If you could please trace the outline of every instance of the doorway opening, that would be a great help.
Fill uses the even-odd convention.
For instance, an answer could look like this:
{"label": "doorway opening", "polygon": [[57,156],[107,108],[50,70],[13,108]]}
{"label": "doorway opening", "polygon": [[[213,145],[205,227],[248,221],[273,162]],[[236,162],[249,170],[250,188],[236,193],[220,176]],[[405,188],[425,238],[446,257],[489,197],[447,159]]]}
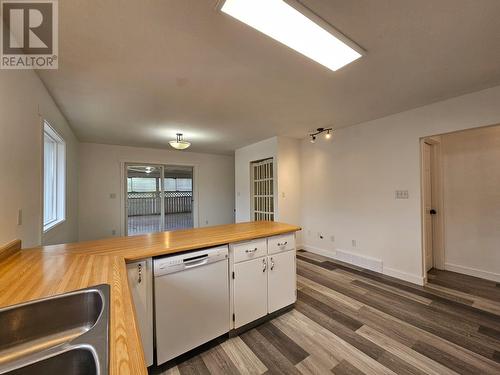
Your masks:
{"label": "doorway opening", "polygon": [[147,164],[137,164],[126,164],[126,194],[125,201],[126,223],[126,235],[135,235],[192,228],[194,223],[193,166],[182,166]]}
{"label": "doorway opening", "polygon": [[467,298],[473,300],[478,297],[492,301],[500,302],[499,292],[500,274],[500,253],[497,248],[500,238],[500,171],[500,125],[491,125],[442,134],[421,139],[422,245],[422,267],[428,286],[434,288],[452,287],[468,294]]}

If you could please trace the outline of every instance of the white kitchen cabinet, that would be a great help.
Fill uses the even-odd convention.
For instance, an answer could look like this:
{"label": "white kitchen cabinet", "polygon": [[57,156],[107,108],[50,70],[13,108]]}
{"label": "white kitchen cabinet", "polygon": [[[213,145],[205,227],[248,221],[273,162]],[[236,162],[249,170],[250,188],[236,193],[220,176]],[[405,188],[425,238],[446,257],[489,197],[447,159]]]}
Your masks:
{"label": "white kitchen cabinet", "polygon": [[283,308],[292,305],[296,300],[296,260],[295,237],[294,232],[262,239],[230,245],[230,270],[233,276],[230,293],[233,323],[232,327],[236,329]]}
{"label": "white kitchen cabinet", "polygon": [[271,313],[292,304],[296,301],[296,257],[295,250],[294,250],[268,256],[268,294],[268,312]]}
{"label": "white kitchen cabinet", "polygon": [[234,290],[233,297],[234,295],[233,312],[234,328],[238,328],[242,326],[258,319],[266,315],[268,311],[267,300],[268,302],[267,291],[267,260],[265,256],[260,258],[240,263],[234,264],[234,277],[233,284]]}
{"label": "white kitchen cabinet", "polygon": [[152,258],[141,261],[127,264],[127,271],[129,284],[135,307],[135,311],[141,337],[145,358],[146,366],[151,366],[153,363],[153,290],[152,267]]}

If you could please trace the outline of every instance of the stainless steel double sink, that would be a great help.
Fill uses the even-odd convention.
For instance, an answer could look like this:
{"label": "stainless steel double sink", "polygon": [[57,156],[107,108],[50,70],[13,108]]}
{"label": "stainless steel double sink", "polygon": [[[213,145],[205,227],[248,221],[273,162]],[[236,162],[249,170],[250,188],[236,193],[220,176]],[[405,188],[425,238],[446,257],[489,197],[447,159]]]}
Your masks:
{"label": "stainless steel double sink", "polygon": [[103,284],[97,286],[0,309],[0,374],[17,375],[45,374],[52,375],[107,375],[109,370],[109,300],[110,290],[109,285]]}

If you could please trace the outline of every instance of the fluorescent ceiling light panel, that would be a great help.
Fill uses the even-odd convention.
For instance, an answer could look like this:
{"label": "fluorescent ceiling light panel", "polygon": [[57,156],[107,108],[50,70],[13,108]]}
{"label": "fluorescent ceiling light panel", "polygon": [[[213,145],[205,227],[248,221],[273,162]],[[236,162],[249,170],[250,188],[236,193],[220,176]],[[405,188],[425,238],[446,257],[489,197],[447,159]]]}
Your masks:
{"label": "fluorescent ceiling light panel", "polygon": [[362,55],[290,5],[282,0],[226,0],[221,9],[225,13],[239,20],[304,55],[330,69],[335,71],[361,57]]}

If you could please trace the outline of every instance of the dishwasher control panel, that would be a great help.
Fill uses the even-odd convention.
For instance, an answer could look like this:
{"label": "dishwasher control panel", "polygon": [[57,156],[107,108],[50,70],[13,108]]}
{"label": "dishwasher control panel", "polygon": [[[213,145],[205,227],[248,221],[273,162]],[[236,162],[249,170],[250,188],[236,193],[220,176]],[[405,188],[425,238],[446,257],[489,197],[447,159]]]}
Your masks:
{"label": "dishwasher control panel", "polygon": [[223,260],[228,258],[228,245],[220,246],[219,247],[201,250],[175,255],[154,259],[154,276],[156,277],[198,267]]}

